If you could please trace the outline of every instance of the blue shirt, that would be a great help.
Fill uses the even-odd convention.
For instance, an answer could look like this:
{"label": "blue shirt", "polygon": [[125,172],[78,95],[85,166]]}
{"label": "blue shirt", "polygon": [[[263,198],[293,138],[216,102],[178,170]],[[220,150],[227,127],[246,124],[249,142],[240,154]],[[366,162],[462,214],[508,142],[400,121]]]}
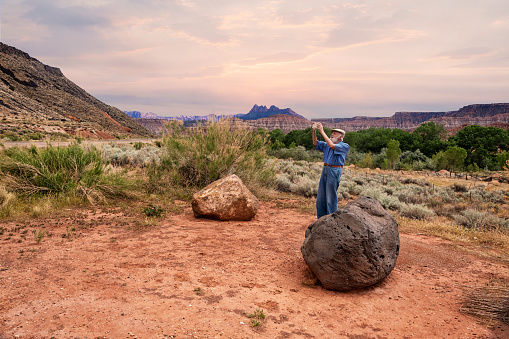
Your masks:
{"label": "blue shirt", "polygon": [[322,141],[317,141],[316,149],[320,151],[324,152],[324,163],[327,163],[331,165],[338,165],[343,166],[345,162],[346,155],[348,154],[350,146],[346,143],[342,142],[342,141],[335,145],[334,149],[329,147],[326,142]]}

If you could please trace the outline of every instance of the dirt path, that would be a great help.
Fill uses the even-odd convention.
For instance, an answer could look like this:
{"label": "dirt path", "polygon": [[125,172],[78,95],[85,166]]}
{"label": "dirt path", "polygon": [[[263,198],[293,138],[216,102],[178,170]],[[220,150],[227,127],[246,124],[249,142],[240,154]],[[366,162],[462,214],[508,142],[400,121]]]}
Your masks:
{"label": "dirt path", "polygon": [[[509,279],[508,265],[475,257],[442,240],[418,235],[401,234],[401,250],[396,267],[389,277],[377,286],[354,292],[344,293],[329,291],[310,283],[309,272],[300,252],[306,227],[314,220],[314,216],[299,213],[291,209],[278,209],[274,203],[262,203],[257,218],[248,222],[222,222],[194,218],[189,207],[185,207],[185,214],[167,216],[155,226],[134,226],[128,212],[118,210],[105,213],[81,211],[66,219],[34,221],[1,225],[7,230],[0,238],[0,338],[317,338],[509,338],[509,326],[497,325],[490,329],[473,318],[459,313],[460,300],[464,286],[484,285],[488,280],[499,278]],[[258,328],[251,325],[251,319],[245,315],[262,308],[266,318]],[[44,229],[53,234],[37,244],[31,231]],[[25,231],[27,240],[15,242]],[[11,239],[7,240],[8,231],[12,233]]]}

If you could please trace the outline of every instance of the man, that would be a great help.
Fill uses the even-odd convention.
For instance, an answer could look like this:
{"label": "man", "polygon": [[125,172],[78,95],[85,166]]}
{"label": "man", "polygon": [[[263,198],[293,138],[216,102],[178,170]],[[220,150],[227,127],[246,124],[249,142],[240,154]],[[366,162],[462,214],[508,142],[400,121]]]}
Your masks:
{"label": "man", "polygon": [[[318,219],[325,215],[331,214],[338,209],[338,204],[337,189],[338,189],[346,156],[348,154],[350,146],[342,141],[346,132],[340,129],[333,129],[330,138],[325,134],[322,123],[315,123],[313,126],[313,143],[317,150],[324,152],[324,166],[321,175],[316,202],[317,214]],[[317,128],[325,141],[318,141],[316,135]]]}

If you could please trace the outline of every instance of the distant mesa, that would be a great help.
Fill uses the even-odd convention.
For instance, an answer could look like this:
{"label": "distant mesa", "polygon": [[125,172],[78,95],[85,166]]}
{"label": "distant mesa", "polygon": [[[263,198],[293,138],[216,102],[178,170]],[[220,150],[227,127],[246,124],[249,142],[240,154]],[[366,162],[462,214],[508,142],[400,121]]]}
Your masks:
{"label": "distant mesa", "polygon": [[332,128],[338,127],[344,129],[348,132],[366,129],[373,127],[378,128],[396,128],[410,131],[415,129],[423,123],[431,121],[443,125],[451,134],[468,125],[494,126],[507,129],[509,125],[509,103],[495,103],[491,104],[477,104],[465,106],[456,111],[432,112],[397,112],[391,117],[373,117],[359,116],[348,118],[322,118],[309,120],[298,114],[290,108],[281,109],[273,105],[269,107],[256,105],[246,114],[228,115],[182,116],[171,118],[161,117],[151,113],[141,113],[136,111],[126,112],[130,117],[137,118],[139,123],[156,134],[164,133],[164,122],[156,119],[171,119],[184,121],[184,126],[192,126],[195,121],[214,121],[228,118],[243,121],[253,129],[263,128],[269,131],[280,129],[285,133],[295,130],[302,130],[310,127],[313,122],[322,122],[325,127]]}
{"label": "distant mesa", "polygon": [[448,130],[458,130],[459,127],[469,125],[492,126],[504,126],[509,123],[509,103],[494,103],[490,104],[475,104],[465,106],[456,111],[434,112],[396,112],[392,117],[371,117],[359,116],[351,118],[329,118],[313,119],[313,121],[321,122],[327,127],[332,128],[339,127],[349,131],[357,131],[367,129],[372,127],[381,128],[396,128],[410,131],[415,129],[423,123],[431,121],[442,125]]}

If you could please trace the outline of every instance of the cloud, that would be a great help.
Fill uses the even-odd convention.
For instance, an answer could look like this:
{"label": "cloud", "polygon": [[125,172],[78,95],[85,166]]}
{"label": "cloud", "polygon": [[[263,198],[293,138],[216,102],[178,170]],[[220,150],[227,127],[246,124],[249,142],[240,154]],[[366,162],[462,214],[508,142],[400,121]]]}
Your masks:
{"label": "cloud", "polygon": [[64,7],[55,6],[54,1],[42,0],[37,2],[33,2],[30,10],[26,12],[25,17],[32,20],[38,24],[51,27],[56,30],[61,29],[64,27],[68,29],[78,29],[90,27],[98,27],[110,24],[110,20],[107,16],[103,15],[92,8],[88,8],[80,6]]}
{"label": "cloud", "polygon": [[254,59],[250,59],[239,61],[241,62],[235,63],[241,66],[257,66],[265,64],[277,64],[293,62],[303,61],[308,55],[304,53],[284,52],[279,53]]}
{"label": "cloud", "polygon": [[442,59],[457,60],[463,60],[475,58],[488,55],[494,50],[486,47],[470,47],[466,48],[445,51],[430,57],[426,60]]}
{"label": "cloud", "polygon": [[459,65],[454,66],[454,67],[459,68],[481,68],[504,69],[509,69],[509,56],[504,56],[506,57],[492,58],[480,60],[465,64]]}

